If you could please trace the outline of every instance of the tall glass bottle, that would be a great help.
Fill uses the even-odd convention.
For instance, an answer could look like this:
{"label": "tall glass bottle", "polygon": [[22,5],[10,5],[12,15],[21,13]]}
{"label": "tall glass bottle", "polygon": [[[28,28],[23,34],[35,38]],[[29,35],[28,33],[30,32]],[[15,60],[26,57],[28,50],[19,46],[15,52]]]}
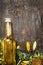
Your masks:
{"label": "tall glass bottle", "polygon": [[[5,18],[5,25],[6,25],[5,29],[6,27],[5,32],[5,38],[3,40],[2,44],[3,50],[2,63],[2,64],[7,65],[16,65],[15,55],[15,51],[16,41],[15,43],[13,42],[12,33],[12,29],[11,18]],[[4,63],[3,64],[3,62],[4,62]]]}

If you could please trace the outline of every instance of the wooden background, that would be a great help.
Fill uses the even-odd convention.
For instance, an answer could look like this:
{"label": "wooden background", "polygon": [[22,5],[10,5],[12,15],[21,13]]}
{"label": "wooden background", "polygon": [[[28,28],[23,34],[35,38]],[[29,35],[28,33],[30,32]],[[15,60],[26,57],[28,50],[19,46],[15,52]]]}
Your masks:
{"label": "wooden background", "polygon": [[4,18],[7,17],[11,17],[12,21],[13,29],[13,38],[14,38],[17,40],[17,44],[20,44],[22,50],[25,50],[25,43],[28,39],[29,43],[30,41],[31,47],[32,48],[33,43],[36,39],[37,43],[37,49],[42,52],[43,52],[43,0],[0,0],[0,38],[1,38],[5,36],[5,27]]}

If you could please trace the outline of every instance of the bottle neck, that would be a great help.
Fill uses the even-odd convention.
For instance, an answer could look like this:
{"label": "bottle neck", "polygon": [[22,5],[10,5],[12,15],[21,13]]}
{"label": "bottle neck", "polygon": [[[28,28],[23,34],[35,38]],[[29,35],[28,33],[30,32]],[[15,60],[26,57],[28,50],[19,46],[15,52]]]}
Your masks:
{"label": "bottle neck", "polygon": [[11,22],[6,22],[6,36],[8,37],[12,35],[12,31]]}

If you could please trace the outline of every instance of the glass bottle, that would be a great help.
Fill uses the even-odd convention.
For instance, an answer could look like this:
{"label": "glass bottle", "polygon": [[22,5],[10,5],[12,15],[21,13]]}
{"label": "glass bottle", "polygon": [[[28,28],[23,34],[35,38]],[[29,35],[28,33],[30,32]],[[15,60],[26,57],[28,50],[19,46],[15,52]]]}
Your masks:
{"label": "glass bottle", "polygon": [[15,43],[14,43],[12,35],[12,25],[11,18],[5,18],[5,26],[6,24],[5,29],[6,27],[5,32],[5,36],[2,42],[3,53],[2,60],[2,65],[16,65],[15,54],[15,50],[16,52],[15,48],[16,44],[16,41],[15,42]]}
{"label": "glass bottle", "polygon": [[0,38],[0,65],[2,64],[2,58],[1,60],[2,54],[2,40]]}

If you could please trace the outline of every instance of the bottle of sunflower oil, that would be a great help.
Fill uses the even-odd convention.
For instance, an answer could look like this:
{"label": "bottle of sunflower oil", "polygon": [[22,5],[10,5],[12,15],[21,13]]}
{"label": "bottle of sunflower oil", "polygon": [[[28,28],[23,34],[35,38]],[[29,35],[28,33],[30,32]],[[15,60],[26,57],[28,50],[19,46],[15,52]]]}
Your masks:
{"label": "bottle of sunflower oil", "polygon": [[12,25],[11,18],[5,18],[5,36],[2,41],[2,49],[3,53],[2,58],[2,65],[16,65],[16,58],[15,60],[16,53],[16,49],[15,51],[16,47],[16,41],[13,41],[12,32]]}

